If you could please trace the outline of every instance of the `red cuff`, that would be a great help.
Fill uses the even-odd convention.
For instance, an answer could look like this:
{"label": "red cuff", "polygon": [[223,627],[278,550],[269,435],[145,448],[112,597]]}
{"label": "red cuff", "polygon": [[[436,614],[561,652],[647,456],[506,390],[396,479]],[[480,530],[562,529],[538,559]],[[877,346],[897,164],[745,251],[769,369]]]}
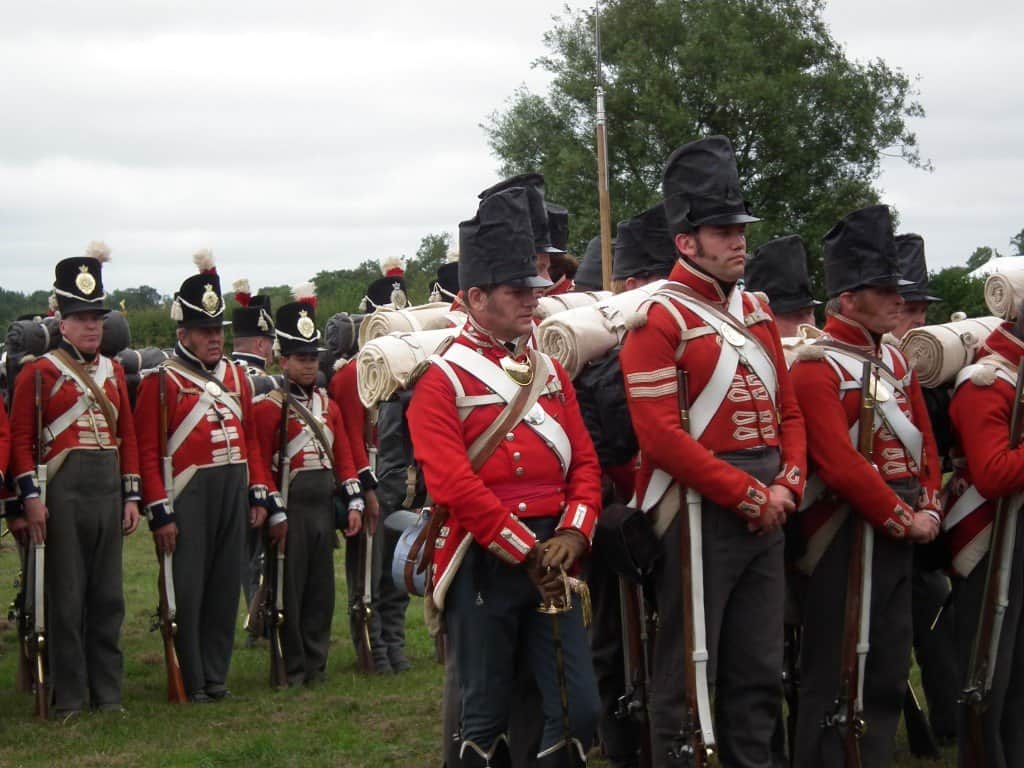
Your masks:
{"label": "red cuff", "polygon": [[784,464],[772,483],[789,489],[794,494],[796,503],[799,506],[804,494],[806,482],[806,476],[799,466]]}
{"label": "red cuff", "polygon": [[598,515],[597,510],[582,502],[569,502],[560,520],[556,530],[575,530],[582,534],[589,544],[592,544]]}
{"label": "red cuff", "polygon": [[538,540],[533,532],[518,519],[515,515],[509,514],[503,524],[486,544],[488,551],[511,564],[519,564],[523,562]]}
{"label": "red cuff", "polygon": [[751,482],[746,489],[744,495],[733,505],[738,514],[748,520],[756,520],[761,518],[769,499],[768,488],[755,478],[751,478]]}
{"label": "red cuff", "polygon": [[913,522],[913,510],[906,504],[900,501],[894,508],[891,514],[886,517],[883,522],[882,529],[889,537],[896,539],[901,539],[905,538]]}

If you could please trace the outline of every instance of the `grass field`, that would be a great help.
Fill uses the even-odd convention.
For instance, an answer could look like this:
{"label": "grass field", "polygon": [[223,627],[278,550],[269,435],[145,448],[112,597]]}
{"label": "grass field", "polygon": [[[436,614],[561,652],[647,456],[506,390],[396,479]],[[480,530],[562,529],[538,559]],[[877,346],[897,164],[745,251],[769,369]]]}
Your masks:
{"label": "grass field", "polygon": [[[160,636],[149,629],[156,602],[156,566],[149,534],[141,530],[125,542],[126,619],[122,637],[125,656],[124,715],[88,714],[66,727],[32,721],[32,697],[14,692],[17,638],[4,610],[0,625],[0,767],[59,766],[193,766],[200,768],[274,766],[313,768],[319,766],[428,768],[439,765],[441,669],[433,660],[433,645],[423,625],[421,601],[414,599],[409,610],[408,647],[414,670],[400,676],[368,677],[356,674],[354,655],[348,636],[341,553],[336,560],[338,595],[328,681],[318,687],[273,691],[268,688],[268,654],[265,646],[252,649],[243,648],[244,632],[238,632],[229,682],[234,698],[207,706],[170,705],[165,702],[165,677]],[[10,538],[4,538],[0,553],[0,598],[5,606],[13,597],[18,558]],[[912,760],[902,748],[895,765],[926,767],[941,764]],[[941,765],[956,765],[952,753]]]}

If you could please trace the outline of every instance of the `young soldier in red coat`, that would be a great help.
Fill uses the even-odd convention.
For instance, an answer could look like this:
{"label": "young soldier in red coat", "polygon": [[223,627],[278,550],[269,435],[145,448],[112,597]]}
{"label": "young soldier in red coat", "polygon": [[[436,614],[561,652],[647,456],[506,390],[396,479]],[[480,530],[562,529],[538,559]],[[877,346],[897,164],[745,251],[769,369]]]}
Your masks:
{"label": "young soldier in red coat", "polygon": [[[170,316],[178,322],[175,354],[140,383],[135,414],[138,423],[143,496],[150,527],[160,553],[173,553],[173,580],[177,603],[176,647],[187,694],[193,703],[209,703],[230,695],[225,684],[230,664],[238,606],[244,526],[261,527],[269,515],[270,537],[275,542],[285,537],[287,527],[283,505],[263,462],[252,409],[252,393],[243,367],[224,357],[224,308],[219,279],[208,251],[200,251],[193,259],[202,272],[186,279],[175,296]],[[167,411],[167,449],[172,458],[172,480],[165,486],[159,448],[161,407]],[[165,377],[165,403],[160,402],[160,377]]]}
{"label": "young soldier in red coat", "polygon": [[[944,527],[948,530],[953,556],[954,591],[957,644],[962,670],[966,674],[980,618],[990,550],[995,507],[1001,497],[1014,497],[1008,506],[1013,542],[1009,579],[1008,598],[994,664],[991,687],[982,716],[982,748],[986,766],[1024,766],[1024,742],[1021,738],[1024,708],[1019,681],[1024,671],[1024,533],[1018,495],[1024,490],[1024,448],[1009,445],[1011,417],[1015,407],[1016,371],[1024,352],[1024,322],[1019,308],[1017,321],[1006,322],[991,333],[980,350],[976,364],[966,367],[958,376],[950,410],[959,452]],[[972,767],[965,752],[968,731],[961,725],[960,766]]]}
{"label": "young soldier in red coat", "polygon": [[[357,360],[354,354],[351,358],[339,360],[328,387],[329,395],[340,409],[349,446],[365,499],[364,536],[346,538],[346,554],[345,563],[350,621],[350,635],[358,653],[359,627],[356,620],[363,597],[357,588],[364,583],[364,574],[359,572],[360,548],[369,545],[371,554],[371,579],[370,588],[371,606],[369,633],[375,673],[388,675],[394,671],[382,635],[379,585],[384,576],[390,577],[390,566],[383,563],[383,536],[377,536],[377,525],[380,509],[377,493],[377,477],[375,437],[368,424],[368,414],[359,397]],[[372,312],[378,307],[403,308],[409,305],[404,279],[399,271],[395,274],[377,279],[368,286],[362,306]],[[375,454],[371,462],[370,451]]]}
{"label": "young soldier in red coat", "polygon": [[[105,308],[100,264],[109,258],[109,248],[94,242],[85,257],[66,259],[57,264],[54,290],[60,314],[61,342],[57,349],[24,366],[17,377],[11,415],[12,469],[32,541],[46,543],[46,611],[50,687],[56,717],[62,721],[79,713],[86,705],[99,710],[120,710],[123,667],[119,636],[124,614],[122,567],[122,536],[134,532],[139,520],[139,464],[135,430],[123,371],[119,364],[99,353]],[[41,438],[47,477],[45,501],[36,474],[36,448]],[[35,382],[40,377],[43,436],[37,434]]]}
{"label": "young soldier in red coat", "polygon": [[598,695],[579,604],[554,618],[537,611],[543,594],[548,601],[563,593],[558,568],[570,569],[589,548],[600,501],[599,468],[566,372],[544,355],[526,349],[537,301],[534,291],[549,282],[538,278],[525,190],[515,187],[485,198],[475,218],[460,225],[459,281],[471,317],[456,340],[435,358],[416,386],[408,414],[415,453],[436,508],[446,510],[434,542],[430,604],[443,612],[457,667],[462,702],[461,759],[464,767],[509,765],[507,734],[517,647],[522,646],[541,692],[545,725],[537,765],[544,766],[584,765],[598,716]]}
{"label": "young soldier in red coat", "polygon": [[[780,696],[779,674],[782,667],[784,579],[782,526],[803,492],[805,456],[804,424],[790,385],[777,328],[767,307],[735,285],[743,275],[746,255],[745,226],[754,220],[743,201],[731,143],[725,137],[713,136],[681,146],[668,158],[662,183],[668,224],[679,258],[668,278],[674,282],[661,289],[649,307],[646,325],[629,333],[620,356],[631,414],[642,454],[636,493],[643,509],[651,511],[663,550],[653,575],[660,625],[654,647],[650,708],[654,761],[661,767],[687,765],[686,748],[696,727],[709,734],[711,722],[687,722],[683,684],[685,663],[682,633],[692,617],[684,616],[681,593],[681,523],[702,538],[702,563],[691,561],[694,577],[704,579],[704,612],[710,670],[705,673],[697,665],[697,695],[707,713],[707,686],[699,683],[704,674],[715,690],[714,728],[723,765],[761,768],[770,765],[770,743]],[[680,424],[680,396],[676,379],[681,371],[688,387],[690,434]],[[700,495],[686,505],[684,487]]]}
{"label": "young soldier in red coat", "polygon": [[[315,297],[307,296],[279,308],[276,317],[276,332],[282,369],[288,383],[289,401],[286,448],[289,463],[287,490],[288,527],[284,579],[284,622],[282,634],[283,655],[289,684],[315,683],[325,679],[335,592],[333,553],[335,523],[334,502],[336,491],[343,494],[347,512],[343,525],[346,537],[360,532],[363,501],[339,409],[323,389],[315,386],[319,363],[319,334],[315,322]],[[280,477],[283,390],[275,391],[258,401],[255,407],[257,430],[267,476]]]}
{"label": "young soldier in red coat", "polygon": [[[874,531],[870,594],[863,597],[870,610],[870,645],[863,682],[863,715],[867,728],[859,742],[864,766],[890,763],[910,665],[912,542],[927,542],[937,535],[941,512],[938,494],[942,473],[920,386],[902,353],[880,341],[899,322],[901,280],[889,209],[879,204],[848,214],[824,238],[826,288],[830,299],[823,338],[801,351],[791,372],[798,399],[808,419],[808,455],[814,475],[799,523],[808,543],[799,567],[807,574],[795,763],[806,768],[843,765],[840,728],[821,726],[839,702],[846,593],[854,521],[867,520]],[[857,444],[863,362],[874,360],[881,379],[875,387],[877,403],[874,422],[873,464],[860,455]]]}

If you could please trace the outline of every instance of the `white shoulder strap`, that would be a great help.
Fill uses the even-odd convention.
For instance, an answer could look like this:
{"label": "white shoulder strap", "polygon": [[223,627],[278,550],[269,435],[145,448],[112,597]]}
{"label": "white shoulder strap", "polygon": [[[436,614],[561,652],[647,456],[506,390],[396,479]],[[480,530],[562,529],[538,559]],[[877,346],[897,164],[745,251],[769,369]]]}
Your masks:
{"label": "white shoulder strap", "polygon": [[[499,366],[462,344],[454,344],[442,355],[445,361],[462,369],[482,382],[506,403],[511,402],[517,394],[519,385],[512,381]],[[558,455],[564,474],[568,471],[572,456],[571,442],[561,425],[554,419],[546,415],[539,403],[529,410],[523,422],[536,433]],[[537,355],[538,365],[533,375],[548,377],[556,374],[547,358]]]}

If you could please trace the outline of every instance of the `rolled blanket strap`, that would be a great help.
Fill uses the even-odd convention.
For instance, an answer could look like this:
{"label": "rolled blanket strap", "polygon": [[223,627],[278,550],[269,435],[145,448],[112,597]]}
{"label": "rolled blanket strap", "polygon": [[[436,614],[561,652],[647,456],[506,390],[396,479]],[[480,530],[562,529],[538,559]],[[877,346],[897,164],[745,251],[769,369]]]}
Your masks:
{"label": "rolled blanket strap", "polygon": [[914,369],[922,386],[929,388],[934,388],[950,384],[962,368],[971,363],[978,348],[988,336],[1001,322],[1000,317],[981,317],[914,329],[905,334],[900,344],[901,349]]}
{"label": "rolled blanket strap", "polygon": [[386,307],[382,307],[364,317],[359,329],[359,346],[363,347],[369,341],[395,332],[403,333],[427,331],[445,328],[449,323],[447,316],[450,310],[450,302],[435,302],[398,310]]}
{"label": "rolled blanket strap", "polygon": [[455,328],[445,328],[436,330],[407,333],[394,333],[367,341],[356,357],[357,371],[357,384],[360,401],[368,409],[390,398],[399,390],[406,388],[415,369],[448,340],[460,332]]}
{"label": "rolled blanket strap", "polygon": [[989,310],[995,317],[1011,320],[1016,319],[1017,308],[1024,298],[1024,271],[1013,271],[1015,272],[993,273],[987,277],[984,288],[984,299]]}
{"label": "rolled blanket strap", "polygon": [[[665,281],[656,281],[640,288],[614,295],[605,293],[601,301],[570,309],[547,317],[540,325],[538,332],[540,349],[560,362],[572,378],[576,377],[588,363],[601,357],[621,342],[626,331],[632,326],[642,306]],[[561,299],[578,294],[566,294],[555,298]]]}

